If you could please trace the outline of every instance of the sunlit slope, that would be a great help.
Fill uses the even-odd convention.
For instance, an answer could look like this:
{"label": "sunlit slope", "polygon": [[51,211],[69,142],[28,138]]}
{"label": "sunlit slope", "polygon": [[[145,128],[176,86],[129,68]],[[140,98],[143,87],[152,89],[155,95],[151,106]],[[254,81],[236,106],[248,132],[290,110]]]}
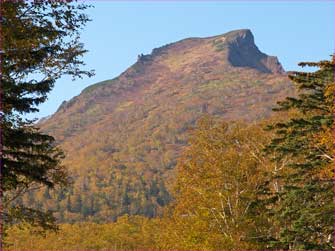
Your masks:
{"label": "sunlit slope", "polygon": [[27,196],[23,200],[36,203],[40,206],[56,210],[59,218],[64,221],[73,221],[86,219],[105,220],[113,220],[117,216],[127,213],[154,216],[160,213],[162,209],[170,200],[169,191],[174,175],[174,167],[181,150],[187,143],[188,131],[201,116],[209,114],[228,120],[241,120],[254,121],[268,116],[277,100],[293,94],[293,90],[278,60],[259,51],[249,30],[237,30],[218,36],[206,38],[190,38],[155,49],[148,55],[140,55],[138,61],[117,78],[98,83],[87,88],[78,96],[63,104],[53,116],[39,124],[43,130],[55,136],[67,155],[64,162],[70,170],[74,180],[73,189],[52,194],[47,191],[40,191],[35,197]]}

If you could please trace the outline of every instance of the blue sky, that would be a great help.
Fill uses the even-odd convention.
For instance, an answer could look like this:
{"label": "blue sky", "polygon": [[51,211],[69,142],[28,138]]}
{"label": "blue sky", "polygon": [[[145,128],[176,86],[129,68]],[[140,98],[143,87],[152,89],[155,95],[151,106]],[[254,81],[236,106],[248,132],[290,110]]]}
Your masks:
{"label": "blue sky", "polygon": [[253,32],[256,44],[260,50],[267,54],[277,56],[286,70],[299,70],[297,63],[303,61],[316,61],[329,58],[330,53],[334,52],[334,2],[329,1],[208,1],[111,1],[87,1],[95,7],[87,11],[92,20],[82,32],[82,41],[89,51],[84,58],[88,69],[95,69],[96,74],[93,78],[73,81],[66,77],[58,80],[54,89],[50,94],[47,102],[40,106],[40,113],[35,113],[33,117],[43,117],[54,113],[63,100],[67,100],[77,95],[86,87],[97,82],[114,78],[135,62],[139,53],[148,54],[154,48],[189,37],[204,37],[222,34],[235,29],[248,28]]}

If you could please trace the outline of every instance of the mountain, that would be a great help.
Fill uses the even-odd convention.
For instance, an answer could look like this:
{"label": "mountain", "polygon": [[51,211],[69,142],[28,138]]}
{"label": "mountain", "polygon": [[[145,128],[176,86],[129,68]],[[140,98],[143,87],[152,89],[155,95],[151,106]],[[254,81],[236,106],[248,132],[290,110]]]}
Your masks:
{"label": "mountain", "polygon": [[44,190],[32,195],[25,195],[23,202],[55,210],[60,221],[73,221],[90,220],[103,221],[114,220],[118,216],[124,214],[141,214],[151,217],[161,213],[162,209],[171,199],[169,193],[175,172],[176,161],[187,141],[189,130],[202,115],[209,114],[228,121],[235,120],[255,121],[267,117],[277,100],[293,94],[293,89],[281,65],[276,57],[266,55],[259,50],[255,44],[253,35],[250,30],[245,29],[228,32],[222,35],[205,38],[189,38],[154,49],[150,55],[139,55],[137,62],[116,78],[92,85],[85,89],[77,96],[68,101],[64,101],[55,114],[39,123],[41,129],[55,137],[67,155],[64,164],[70,168],[74,183],[72,188],[55,192]]}

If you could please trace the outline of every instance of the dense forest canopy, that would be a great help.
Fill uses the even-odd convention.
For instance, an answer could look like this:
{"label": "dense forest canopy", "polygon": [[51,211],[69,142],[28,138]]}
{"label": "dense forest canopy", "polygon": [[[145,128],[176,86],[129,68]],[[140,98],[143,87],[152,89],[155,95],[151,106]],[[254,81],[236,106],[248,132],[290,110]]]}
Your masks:
{"label": "dense forest canopy", "polygon": [[[100,222],[113,221],[125,214],[152,217],[161,216],[165,207],[172,199],[172,184],[176,176],[176,168],[177,160],[188,143],[190,129],[194,127],[197,120],[207,114],[227,121],[242,120],[250,122],[260,120],[270,116],[275,102],[288,96],[294,96],[294,89],[276,58],[262,53],[254,43],[253,35],[250,30],[237,30],[213,37],[185,39],[154,49],[151,54],[139,58],[137,62],[116,78],[95,84],[85,89],[77,96],[63,103],[55,114],[39,124],[43,131],[53,135],[66,154],[64,162],[74,180],[73,186],[63,190],[51,191],[46,188],[32,194],[27,194],[20,199],[21,204],[32,204],[42,208],[55,211],[55,215],[60,222],[67,223],[90,221]],[[247,50],[253,55],[253,60],[247,60],[248,66],[239,67],[234,66],[238,60],[245,60]],[[243,56],[237,56],[240,51]]]}
{"label": "dense forest canopy", "polygon": [[[62,104],[54,116],[37,124],[24,116],[38,111],[38,106],[43,103],[59,78],[64,75],[76,77],[92,76],[93,72],[84,70],[82,56],[87,52],[80,40],[80,32],[89,19],[84,11],[90,6],[73,1],[13,1],[1,0],[0,4],[1,20],[1,124],[1,170],[0,174],[1,222],[5,224],[5,239],[1,228],[1,246],[5,240],[7,250],[134,250],[138,249],[163,250],[334,250],[334,136],[334,58],[318,62],[304,62],[299,65],[317,67],[315,71],[285,73],[277,58],[262,53],[255,44],[251,31],[246,29],[233,31],[215,37],[186,39],[155,49],[148,55],[141,54],[136,63],[116,78],[88,87],[78,96]],[[273,110],[274,102],[281,99]]]}
{"label": "dense forest canopy", "polygon": [[72,224],[61,224],[59,233],[48,232],[46,236],[37,235],[30,241],[31,233],[40,230],[26,225],[17,226],[10,228],[8,241],[13,249],[27,250],[36,249],[64,250],[77,248],[98,250],[107,249],[134,249],[184,250],[199,249],[203,250],[280,249],[328,250],[333,248],[333,180],[332,155],[333,101],[334,85],[333,74],[334,60],[308,64],[321,68],[313,73],[295,72],[289,75],[301,94],[294,98],[290,97],[279,103],[276,114],[269,119],[255,123],[231,122],[227,123],[218,118],[208,115],[200,119],[191,133],[189,145],[185,148],[177,166],[178,172],[174,187],[174,200],[167,206],[163,216],[151,219],[141,216],[123,216],[113,223],[98,224],[89,222]]}

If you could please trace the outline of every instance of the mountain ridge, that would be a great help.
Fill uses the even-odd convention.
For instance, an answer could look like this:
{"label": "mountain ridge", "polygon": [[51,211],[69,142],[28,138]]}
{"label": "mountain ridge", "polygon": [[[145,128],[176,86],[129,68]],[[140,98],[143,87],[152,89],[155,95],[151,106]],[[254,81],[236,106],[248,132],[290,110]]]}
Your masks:
{"label": "mountain ridge", "polygon": [[254,39],[250,30],[243,29],[207,38],[189,38],[154,49],[150,55],[139,55],[137,62],[115,78],[92,85],[84,89],[81,94],[62,104],[56,113],[39,125],[43,131],[54,136],[67,155],[64,164],[69,167],[75,185],[65,192],[59,191],[46,197],[46,191],[41,191],[36,197],[23,199],[41,205],[49,209],[57,211],[56,215],[62,221],[101,220],[115,220],[117,216],[125,214],[140,214],[152,217],[160,214],[171,199],[169,194],[175,173],[176,162],[188,141],[188,132],[202,116],[207,115],[226,121],[241,120],[252,122],[269,116],[277,100],[295,94],[282,67],[277,59],[262,53],[254,43]]}
{"label": "mountain ridge", "polygon": [[[219,39],[226,38],[230,46],[234,45],[238,47],[242,42],[242,45],[250,46],[258,55],[258,59],[260,58],[265,59],[264,65],[260,65],[254,62],[246,62],[244,65],[245,56],[241,58],[241,55],[236,55],[236,49],[238,50],[240,48],[232,48],[233,52],[232,51],[228,57],[228,59],[233,66],[238,67],[249,67],[257,69],[262,72],[269,73],[284,74],[285,72],[279,61],[277,57],[273,56],[269,56],[261,52],[255,44],[254,41],[254,37],[252,33],[249,29],[239,29],[218,35],[206,37],[193,37],[182,39],[172,43],[167,44],[157,48],[154,48],[151,53],[146,55],[140,54],[138,57],[138,61],[136,62],[126,70],[119,75],[119,76],[109,80],[98,82],[83,89],[81,93],[78,96],[85,93],[93,88],[105,83],[105,84],[117,80],[121,76],[127,73],[128,70],[135,66],[138,62],[150,60],[150,57],[153,57],[160,53],[164,53],[163,51],[175,45],[186,42],[193,41],[197,41],[214,40],[214,42],[218,48],[218,50],[222,49],[222,41],[215,41],[215,39]],[[61,108],[62,104],[57,110],[56,112]],[[70,101],[63,101],[65,105],[65,103]],[[245,40],[248,43],[243,43]],[[247,55],[251,57],[254,55]]]}

